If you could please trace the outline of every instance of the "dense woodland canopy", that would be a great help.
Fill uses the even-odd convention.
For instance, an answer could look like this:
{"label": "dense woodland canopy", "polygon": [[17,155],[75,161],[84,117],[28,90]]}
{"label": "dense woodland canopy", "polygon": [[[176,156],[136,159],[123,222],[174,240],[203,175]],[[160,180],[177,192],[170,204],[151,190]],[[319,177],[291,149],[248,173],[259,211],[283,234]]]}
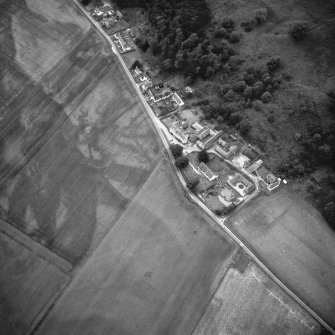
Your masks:
{"label": "dense woodland canopy", "polygon": [[[116,0],[120,7],[142,6],[147,9],[149,21],[155,29],[154,34],[150,39],[149,43],[152,49],[153,53],[161,53],[164,59],[162,65],[165,71],[170,71],[179,70],[185,75],[190,83],[198,76],[207,78],[222,68],[223,63],[227,62],[230,56],[234,55],[234,50],[228,42],[224,41],[214,44],[210,43],[205,37],[204,33],[204,29],[210,21],[210,12],[204,0],[186,0],[182,1],[176,0]],[[140,47],[147,48],[147,41],[140,37],[137,41]]]}

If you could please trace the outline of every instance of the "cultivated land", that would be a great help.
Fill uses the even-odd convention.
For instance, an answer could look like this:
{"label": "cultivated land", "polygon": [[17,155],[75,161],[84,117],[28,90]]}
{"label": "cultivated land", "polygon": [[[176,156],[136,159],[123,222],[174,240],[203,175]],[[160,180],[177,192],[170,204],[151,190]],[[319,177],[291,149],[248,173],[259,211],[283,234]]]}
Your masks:
{"label": "cultivated land", "polygon": [[27,334],[31,328],[39,319],[50,306],[59,293],[69,280],[69,276],[60,269],[48,259],[42,251],[27,241],[12,234],[5,228],[0,220],[0,316],[1,320],[0,327],[0,334]]}
{"label": "cultivated land", "polygon": [[[0,261],[0,288],[1,334],[19,335],[29,333],[41,322],[38,334],[187,334],[193,331],[234,258],[238,247],[211,223],[206,216],[186,199],[169,162],[162,160],[161,147],[134,90],[109,46],[78,12],[72,1],[22,1],[3,1],[0,6],[0,37],[3,42],[0,47],[1,94],[0,165],[0,244],[2,251]],[[300,307],[292,304],[291,309],[302,316]],[[240,310],[235,309],[235,319],[239,318]]]}
{"label": "cultivated land", "polygon": [[244,334],[255,335],[281,334],[292,335],[299,335],[318,334],[320,330],[319,325],[306,312],[300,311],[296,303],[282,293],[264,273],[260,271],[254,263],[250,262],[242,271],[237,268],[231,267],[219,287],[207,308],[193,334],[194,335]]}
{"label": "cultivated land", "polygon": [[230,241],[222,237],[209,226],[201,211],[189,203],[181,189],[176,186],[177,180],[170,166],[163,162],[155,170],[118,222],[108,234],[53,310],[39,329],[38,334],[108,334],[190,334],[210,300],[232,259],[236,246]]}
{"label": "cultivated land", "polygon": [[313,309],[325,318],[330,324],[335,325],[335,285],[334,281],[335,275],[335,234],[325,222],[318,211],[296,194],[284,189],[275,194],[261,197],[251,203],[231,218],[229,225],[240,235],[247,240],[250,245],[269,267]]}
{"label": "cultivated land", "polygon": [[[137,97],[116,60],[100,35],[85,22],[73,26],[81,17],[77,14],[63,16],[63,10],[74,13],[73,4],[64,1],[57,5],[53,2],[35,2],[31,5],[22,1],[21,6],[7,6],[2,15],[6,17],[9,27],[2,32],[4,40],[2,57],[7,65],[3,70],[6,74],[3,78],[1,89],[7,98],[0,110],[3,126],[0,131],[1,145],[1,203],[1,217],[13,225],[49,247],[72,263],[79,261],[93,245],[109,229],[156,164],[160,156],[160,145],[150,127],[144,110],[138,103]],[[67,32],[59,40],[58,60],[54,59],[54,49],[49,47],[49,27],[59,27],[52,34]],[[65,44],[72,47],[62,50],[63,39],[71,37]],[[69,25],[74,35],[68,36]],[[35,74],[34,67],[39,68],[40,74]],[[62,22],[67,18],[71,24]],[[43,23],[47,28],[43,30]]]}

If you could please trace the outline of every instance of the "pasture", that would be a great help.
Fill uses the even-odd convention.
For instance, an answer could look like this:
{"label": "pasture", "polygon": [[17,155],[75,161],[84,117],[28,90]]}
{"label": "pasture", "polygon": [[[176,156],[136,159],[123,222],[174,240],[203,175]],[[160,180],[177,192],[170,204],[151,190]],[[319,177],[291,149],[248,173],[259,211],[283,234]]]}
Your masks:
{"label": "pasture", "polygon": [[41,326],[37,334],[49,335],[54,334],[82,335],[95,333],[100,334],[169,334],[178,335],[190,334],[198,321],[225,273],[236,251],[236,246],[229,240],[214,229],[199,209],[189,203],[181,189],[176,185],[177,181],[170,164],[163,161],[156,168],[140,191],[88,261]]}
{"label": "pasture", "polygon": [[274,273],[305,301],[308,305],[332,324],[335,325],[335,285],[334,281],[335,275],[335,234],[323,219],[320,213],[302,198],[286,189],[281,190],[270,196],[263,196],[246,206],[232,217],[229,223],[233,229],[246,240]]}
{"label": "pasture", "polygon": [[248,266],[241,273],[237,268],[231,267],[216,292],[206,310],[195,330],[192,335],[217,335],[221,334],[230,335],[241,335],[245,334],[252,335],[283,335],[304,335],[319,334],[320,329],[318,323],[312,318],[296,303],[284,294],[254,263],[250,262]]}

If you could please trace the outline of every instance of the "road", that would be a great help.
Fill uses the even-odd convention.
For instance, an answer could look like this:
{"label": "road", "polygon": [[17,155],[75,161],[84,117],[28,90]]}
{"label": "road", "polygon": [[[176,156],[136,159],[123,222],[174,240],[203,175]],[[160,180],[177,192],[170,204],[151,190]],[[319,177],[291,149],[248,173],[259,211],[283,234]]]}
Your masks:
{"label": "road", "polygon": [[[176,168],[174,169],[188,197],[201,208],[239,245],[264,272],[293,299],[306,311],[311,315],[322,325],[333,334],[335,335],[335,330],[333,329],[309,307],[279,279],[278,279],[274,273],[267,268],[253,251],[224,224],[225,219],[220,219],[213,213],[188,189],[180,171]],[[84,14],[101,33],[104,36],[111,46],[113,51],[118,58],[128,77],[138,94],[164,146],[167,150],[169,156],[172,162],[174,160],[169,148],[169,144],[166,139],[154,113],[143,96],[139,88],[120,54],[118,53],[117,49],[112,40],[105,32],[102,28],[89,14],[77,0],[73,0]]]}

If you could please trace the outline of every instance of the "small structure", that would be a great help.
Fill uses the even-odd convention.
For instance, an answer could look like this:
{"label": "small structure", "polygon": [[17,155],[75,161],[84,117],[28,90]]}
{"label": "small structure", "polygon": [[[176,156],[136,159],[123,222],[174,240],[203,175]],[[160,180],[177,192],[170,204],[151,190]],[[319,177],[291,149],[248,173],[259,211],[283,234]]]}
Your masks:
{"label": "small structure", "polygon": [[172,96],[172,99],[176,102],[179,107],[184,105],[184,103],[177,93],[175,91]]}
{"label": "small structure", "polygon": [[237,165],[242,168],[244,168],[249,165],[250,165],[250,159],[246,156],[241,153],[242,154],[240,154],[236,156],[232,159],[232,163],[236,164]]}
{"label": "small structure", "polygon": [[178,140],[184,144],[186,144],[188,141],[188,134],[185,134],[183,130],[179,125],[178,121],[177,121],[173,123],[169,130],[170,133],[175,136]]}
{"label": "small structure", "polygon": [[205,163],[201,162],[199,165],[199,170],[209,181],[213,181],[214,180],[218,177]]}
{"label": "small structure", "polygon": [[263,161],[260,159],[257,160],[257,161],[253,163],[249,166],[246,169],[248,173],[252,173],[257,170],[257,169],[263,165]]}
{"label": "small structure", "polygon": [[270,191],[271,191],[275,188],[277,188],[280,184],[280,180],[269,171],[265,166],[262,166],[256,170],[256,174],[261,178],[261,181],[266,185],[262,185],[264,186]]}
{"label": "small structure", "polygon": [[230,186],[243,197],[251,193],[255,190],[255,185],[247,179],[242,175],[238,173],[237,173],[233,176],[229,176],[228,181],[229,186]]}
{"label": "small structure", "polygon": [[219,145],[221,144],[216,145],[215,150],[218,153],[222,156],[227,159],[237,152],[239,149],[237,145],[233,145],[227,144],[227,143],[223,141],[225,145]]}

